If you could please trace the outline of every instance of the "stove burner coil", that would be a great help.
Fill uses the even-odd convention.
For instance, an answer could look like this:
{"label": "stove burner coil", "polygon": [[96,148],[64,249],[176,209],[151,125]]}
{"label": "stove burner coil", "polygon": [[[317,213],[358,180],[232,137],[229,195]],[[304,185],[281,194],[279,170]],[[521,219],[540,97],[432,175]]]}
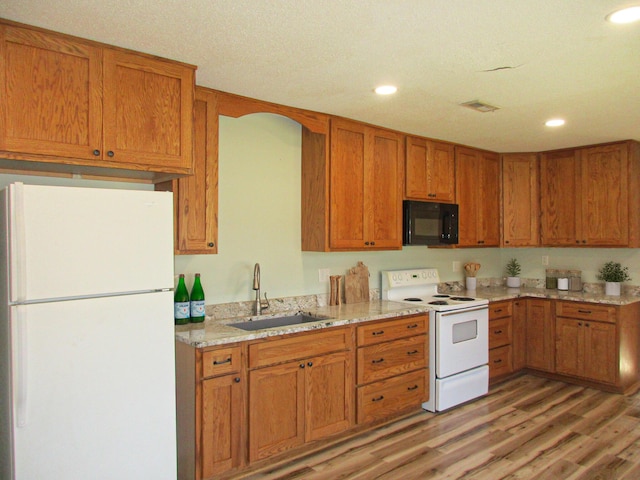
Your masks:
{"label": "stove burner coil", "polygon": [[428,303],[431,305],[448,305],[448,303],[446,301],[442,300],[435,300],[437,301],[432,301]]}
{"label": "stove burner coil", "polygon": [[450,296],[451,295],[443,294],[437,294],[432,296],[435,298],[449,298]]}
{"label": "stove burner coil", "polygon": [[421,298],[413,297],[408,297],[410,298],[405,298],[404,301],[417,302],[423,301],[422,300]]}
{"label": "stove burner coil", "polygon": [[474,301],[475,299],[471,297],[452,297],[451,300],[458,301]]}

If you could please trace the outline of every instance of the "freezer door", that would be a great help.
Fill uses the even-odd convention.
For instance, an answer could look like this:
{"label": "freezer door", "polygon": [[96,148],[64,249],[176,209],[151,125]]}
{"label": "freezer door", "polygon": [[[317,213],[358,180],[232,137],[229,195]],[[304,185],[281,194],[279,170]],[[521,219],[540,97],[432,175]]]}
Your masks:
{"label": "freezer door", "polygon": [[16,478],[23,479],[176,479],[175,358],[171,291],[147,294],[11,307],[12,336],[13,406],[13,429]]}
{"label": "freezer door", "polygon": [[42,299],[100,295],[116,292],[141,291],[173,287],[173,205],[171,192],[160,192],[11,184],[8,191],[11,285],[10,302],[19,303]]}

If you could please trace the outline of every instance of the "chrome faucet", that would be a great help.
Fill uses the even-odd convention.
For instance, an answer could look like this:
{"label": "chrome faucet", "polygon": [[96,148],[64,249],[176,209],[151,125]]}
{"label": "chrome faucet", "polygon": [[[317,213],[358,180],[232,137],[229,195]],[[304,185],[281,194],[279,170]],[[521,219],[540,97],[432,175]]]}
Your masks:
{"label": "chrome faucet", "polygon": [[256,298],[254,308],[254,315],[260,315],[263,309],[269,308],[269,302],[265,291],[264,300],[261,300],[260,289],[260,267],[259,263],[256,263],[254,269],[253,288],[256,292]]}

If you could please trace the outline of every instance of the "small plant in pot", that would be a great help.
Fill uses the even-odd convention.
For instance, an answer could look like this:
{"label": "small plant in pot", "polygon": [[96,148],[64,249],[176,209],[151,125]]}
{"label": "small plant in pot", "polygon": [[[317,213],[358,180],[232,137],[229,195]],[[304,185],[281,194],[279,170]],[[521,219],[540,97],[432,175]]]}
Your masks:
{"label": "small plant in pot", "polygon": [[611,295],[618,296],[620,295],[621,283],[625,281],[631,280],[628,269],[628,267],[624,267],[618,262],[611,261],[604,264],[598,272],[597,279],[605,282],[605,295]]}
{"label": "small plant in pot", "polygon": [[514,258],[509,260],[506,266],[507,280],[507,287],[514,288],[519,288],[521,283],[519,276],[521,272],[521,267],[518,261]]}

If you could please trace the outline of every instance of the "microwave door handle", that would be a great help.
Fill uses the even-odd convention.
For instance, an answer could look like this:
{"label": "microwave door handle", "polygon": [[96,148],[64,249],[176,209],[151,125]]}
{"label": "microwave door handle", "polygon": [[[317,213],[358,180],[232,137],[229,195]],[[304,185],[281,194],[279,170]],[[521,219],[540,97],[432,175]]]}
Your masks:
{"label": "microwave door handle", "polygon": [[441,237],[444,239],[450,239],[451,235],[451,214],[449,213],[445,213],[442,217],[442,232]]}

